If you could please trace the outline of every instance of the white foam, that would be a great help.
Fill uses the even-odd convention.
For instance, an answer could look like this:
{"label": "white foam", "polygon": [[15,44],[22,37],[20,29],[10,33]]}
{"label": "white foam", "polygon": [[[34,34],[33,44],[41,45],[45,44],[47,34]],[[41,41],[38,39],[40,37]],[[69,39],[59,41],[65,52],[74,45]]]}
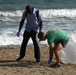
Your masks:
{"label": "white foam", "polygon": [[16,10],[18,11],[0,11],[0,16],[11,17],[18,17],[16,16],[20,17],[22,15],[22,11],[20,10]]}
{"label": "white foam", "polygon": [[[42,13],[43,17],[47,18],[56,17],[76,17],[76,9],[44,9],[39,11]],[[22,15],[23,10],[17,10],[15,11],[0,11],[0,16],[11,17],[21,17]]]}
{"label": "white foam", "polygon": [[[61,17],[68,18],[72,18],[70,19],[75,18],[76,18],[76,9],[42,9],[44,10],[40,10],[40,12],[42,15],[44,19],[49,19],[59,17],[60,18]],[[0,20],[1,21],[19,21],[22,15],[23,11],[24,10],[18,10],[14,11],[0,11],[0,17],[1,15]]]}
{"label": "white foam", "polygon": [[44,18],[48,18],[59,17],[63,17],[76,18],[76,9],[48,9],[46,10],[47,9],[41,11],[41,12]]}

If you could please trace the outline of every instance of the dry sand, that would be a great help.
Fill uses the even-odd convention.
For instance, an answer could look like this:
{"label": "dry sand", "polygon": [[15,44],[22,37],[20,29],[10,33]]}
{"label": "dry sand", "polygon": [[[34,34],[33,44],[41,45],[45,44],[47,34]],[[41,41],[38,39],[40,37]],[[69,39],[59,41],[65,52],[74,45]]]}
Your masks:
{"label": "dry sand", "polygon": [[[18,62],[16,62],[16,60],[19,56],[19,54],[20,48],[1,48],[0,51],[0,75],[76,75],[76,65],[72,64],[61,64],[61,67],[59,68],[52,68],[47,64],[48,56],[49,56],[48,53],[49,55],[48,51],[49,51],[47,47],[43,47],[45,48],[41,48],[41,62],[40,63],[36,63],[34,56],[34,52],[33,48],[27,48],[26,53],[26,55],[23,60],[22,60]],[[53,63],[55,63],[55,59],[54,58]]]}

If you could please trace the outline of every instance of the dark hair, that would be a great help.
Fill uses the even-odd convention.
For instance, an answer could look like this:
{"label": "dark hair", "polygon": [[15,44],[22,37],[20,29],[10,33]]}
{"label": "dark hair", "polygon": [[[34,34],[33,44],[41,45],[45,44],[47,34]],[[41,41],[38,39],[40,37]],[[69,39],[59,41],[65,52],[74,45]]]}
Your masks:
{"label": "dark hair", "polygon": [[41,41],[44,33],[43,32],[39,32],[38,35],[39,41]]}
{"label": "dark hair", "polygon": [[33,8],[31,5],[27,5],[26,8],[26,12],[28,13],[30,9],[34,9]]}

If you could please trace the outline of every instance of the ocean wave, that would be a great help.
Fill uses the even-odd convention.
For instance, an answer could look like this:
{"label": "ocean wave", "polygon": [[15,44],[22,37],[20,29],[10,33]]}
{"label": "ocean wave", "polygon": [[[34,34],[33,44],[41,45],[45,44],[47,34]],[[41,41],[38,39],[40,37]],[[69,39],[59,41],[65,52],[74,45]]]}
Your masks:
{"label": "ocean wave", "polygon": [[22,15],[22,11],[20,10],[16,10],[18,11],[0,11],[0,16],[9,17],[20,17]]}
{"label": "ocean wave", "polygon": [[[23,35],[22,34],[24,33],[21,33],[20,37],[17,37],[16,35],[16,31],[14,32],[15,31],[7,32],[9,31],[5,32],[6,33],[2,32],[4,33],[0,35],[0,46],[4,46],[13,45],[21,45],[22,39],[23,39]],[[70,42],[75,43],[76,43],[76,39],[75,36],[76,38],[76,33],[70,32],[68,33],[69,37],[69,43],[72,43]],[[48,46],[47,40],[39,42],[40,47],[41,46],[45,45]],[[32,39],[30,38],[28,42],[28,45],[33,45]],[[38,38],[37,40],[39,40]]]}
{"label": "ocean wave", "polygon": [[[76,16],[76,9],[44,9],[40,10],[40,11],[44,18],[58,17],[66,17],[75,18]],[[7,17],[21,17],[22,15],[23,10],[18,10],[16,11],[0,11],[0,16]]]}
{"label": "ocean wave", "polygon": [[72,18],[76,18],[76,9],[50,9],[46,10],[42,10],[42,14],[44,18],[52,18],[55,17],[53,18],[58,17],[63,17]]}

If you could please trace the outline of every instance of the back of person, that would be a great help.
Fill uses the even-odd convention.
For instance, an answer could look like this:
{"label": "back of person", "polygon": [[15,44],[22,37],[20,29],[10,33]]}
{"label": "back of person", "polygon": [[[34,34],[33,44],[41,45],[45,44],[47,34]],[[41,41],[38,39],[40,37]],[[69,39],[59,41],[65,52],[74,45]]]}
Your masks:
{"label": "back of person", "polygon": [[47,35],[48,43],[49,44],[55,43],[61,40],[67,40],[68,39],[68,35],[63,31],[59,30],[50,30],[45,34]]}

